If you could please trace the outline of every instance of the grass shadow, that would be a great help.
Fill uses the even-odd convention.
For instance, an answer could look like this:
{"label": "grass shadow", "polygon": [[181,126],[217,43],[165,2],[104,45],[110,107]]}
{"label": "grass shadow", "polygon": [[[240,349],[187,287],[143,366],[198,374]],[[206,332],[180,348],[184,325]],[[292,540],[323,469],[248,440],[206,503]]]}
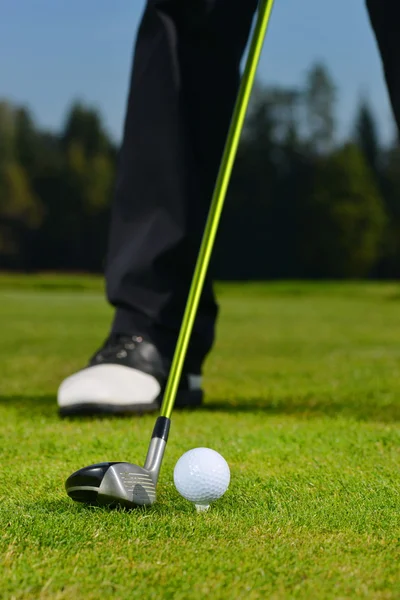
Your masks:
{"label": "grass shadow", "polygon": [[[97,421],[110,419],[117,420],[125,420],[133,417],[127,414],[115,415],[87,415],[60,417],[58,410],[56,395],[50,394],[46,395],[6,395],[0,396],[0,407],[12,408],[15,411],[20,411],[22,415],[27,414],[31,417],[53,417],[57,419],[61,422],[74,421]],[[139,413],[134,417],[139,418],[147,413]]]}
{"label": "grass shadow", "polygon": [[220,400],[214,402],[211,398],[198,410],[205,412],[248,413],[261,413],[272,415],[298,416],[299,418],[306,419],[327,417],[331,418],[344,417],[349,417],[357,420],[388,423],[400,421],[400,403],[390,403],[383,405],[378,405],[370,403],[357,403],[350,404],[345,402],[311,399],[306,396],[294,399],[292,397],[282,398],[278,401],[261,397],[235,401],[229,400],[225,402]]}
{"label": "grass shadow", "polygon": [[46,395],[4,395],[0,396],[0,407],[11,407],[15,410],[29,410],[29,416],[35,416],[39,415],[44,416],[48,416],[52,414],[57,415],[57,404],[55,395],[50,394]]}
{"label": "grass shadow", "polygon": [[[285,397],[278,400],[272,398],[258,397],[242,399],[228,399],[224,401],[207,398],[203,406],[193,409],[176,409],[176,411],[187,413],[225,413],[229,414],[262,413],[266,416],[271,415],[296,416],[302,419],[347,417],[363,421],[370,421],[386,423],[400,422],[400,403],[393,402],[380,405],[375,404],[371,401],[362,403],[329,400],[325,398],[320,399],[304,395],[303,397]],[[0,396],[0,407],[9,407],[23,415],[29,414],[29,418],[43,417],[60,419],[55,395],[6,395]],[[108,419],[119,420],[125,420],[131,418],[141,418],[142,414],[134,415],[109,415],[69,417],[61,420],[96,421]]]}
{"label": "grass shadow", "polygon": [[57,515],[73,514],[77,517],[82,515],[91,516],[102,514],[106,515],[109,514],[135,515],[139,518],[151,514],[169,514],[170,510],[169,507],[157,503],[149,506],[137,506],[133,508],[126,508],[119,506],[113,506],[111,505],[103,506],[74,502],[65,494],[65,498],[55,499],[45,499],[41,500],[24,502],[19,504],[26,512],[32,514],[32,511],[39,512],[46,514]]}

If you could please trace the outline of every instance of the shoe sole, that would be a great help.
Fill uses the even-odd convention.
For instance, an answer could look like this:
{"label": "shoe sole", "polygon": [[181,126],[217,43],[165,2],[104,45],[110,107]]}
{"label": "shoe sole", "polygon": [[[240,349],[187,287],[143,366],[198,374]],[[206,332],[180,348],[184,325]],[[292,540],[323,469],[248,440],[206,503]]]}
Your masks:
{"label": "shoe sole", "polygon": [[[58,412],[60,417],[80,416],[90,416],[125,415],[140,414],[157,411],[161,408],[162,396],[159,396],[156,401],[150,404],[141,404],[123,405],[113,404],[91,403],[87,402],[83,403],[77,403],[73,405],[65,407],[60,407]],[[178,391],[175,404],[175,408],[181,409],[190,408],[196,408],[202,405],[204,395],[202,390],[187,390],[183,391]]]}

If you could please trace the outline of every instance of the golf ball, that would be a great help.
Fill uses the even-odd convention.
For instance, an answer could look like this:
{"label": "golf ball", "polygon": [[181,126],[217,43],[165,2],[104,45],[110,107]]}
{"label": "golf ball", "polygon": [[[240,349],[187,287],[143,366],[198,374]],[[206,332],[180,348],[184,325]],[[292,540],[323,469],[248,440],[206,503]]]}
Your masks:
{"label": "golf ball", "polygon": [[174,471],[174,483],[179,493],[186,499],[196,504],[199,511],[203,507],[207,507],[212,502],[220,498],[227,491],[230,481],[230,469],[225,459],[217,452],[208,448],[197,448],[189,451],[182,455],[176,464]]}

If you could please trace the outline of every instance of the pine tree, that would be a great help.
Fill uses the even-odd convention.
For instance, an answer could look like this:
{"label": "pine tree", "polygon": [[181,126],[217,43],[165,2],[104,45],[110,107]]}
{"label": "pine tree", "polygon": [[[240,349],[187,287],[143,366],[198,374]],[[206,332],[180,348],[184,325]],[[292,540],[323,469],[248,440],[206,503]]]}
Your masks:
{"label": "pine tree", "polygon": [[377,262],[380,252],[385,223],[385,213],[382,199],[364,159],[357,146],[348,144],[328,157],[320,157],[317,162],[311,188],[311,193],[303,208],[301,239],[301,250],[306,276],[330,278],[358,278],[365,277]]}
{"label": "pine tree", "polygon": [[371,108],[366,99],[362,99],[358,109],[358,113],[356,118],[355,131],[355,139],[361,150],[362,151],[367,163],[375,175],[378,176],[380,155],[381,151],[376,120]]}
{"label": "pine tree", "polygon": [[329,73],[324,65],[317,64],[308,72],[305,85],[304,96],[307,130],[307,135],[311,148],[317,153],[326,153],[330,151],[334,142],[335,124],[336,89]]}

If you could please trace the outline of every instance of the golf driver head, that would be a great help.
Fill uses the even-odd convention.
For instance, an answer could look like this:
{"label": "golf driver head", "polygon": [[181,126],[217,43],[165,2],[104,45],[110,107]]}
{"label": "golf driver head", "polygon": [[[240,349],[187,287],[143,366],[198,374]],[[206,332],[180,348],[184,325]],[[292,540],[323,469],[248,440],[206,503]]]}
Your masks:
{"label": "golf driver head", "polygon": [[85,467],[72,474],[67,480],[65,485],[67,493],[73,500],[87,504],[96,505],[122,506],[128,508],[153,504],[156,499],[156,486],[151,474],[143,467],[125,462],[106,462]]}

